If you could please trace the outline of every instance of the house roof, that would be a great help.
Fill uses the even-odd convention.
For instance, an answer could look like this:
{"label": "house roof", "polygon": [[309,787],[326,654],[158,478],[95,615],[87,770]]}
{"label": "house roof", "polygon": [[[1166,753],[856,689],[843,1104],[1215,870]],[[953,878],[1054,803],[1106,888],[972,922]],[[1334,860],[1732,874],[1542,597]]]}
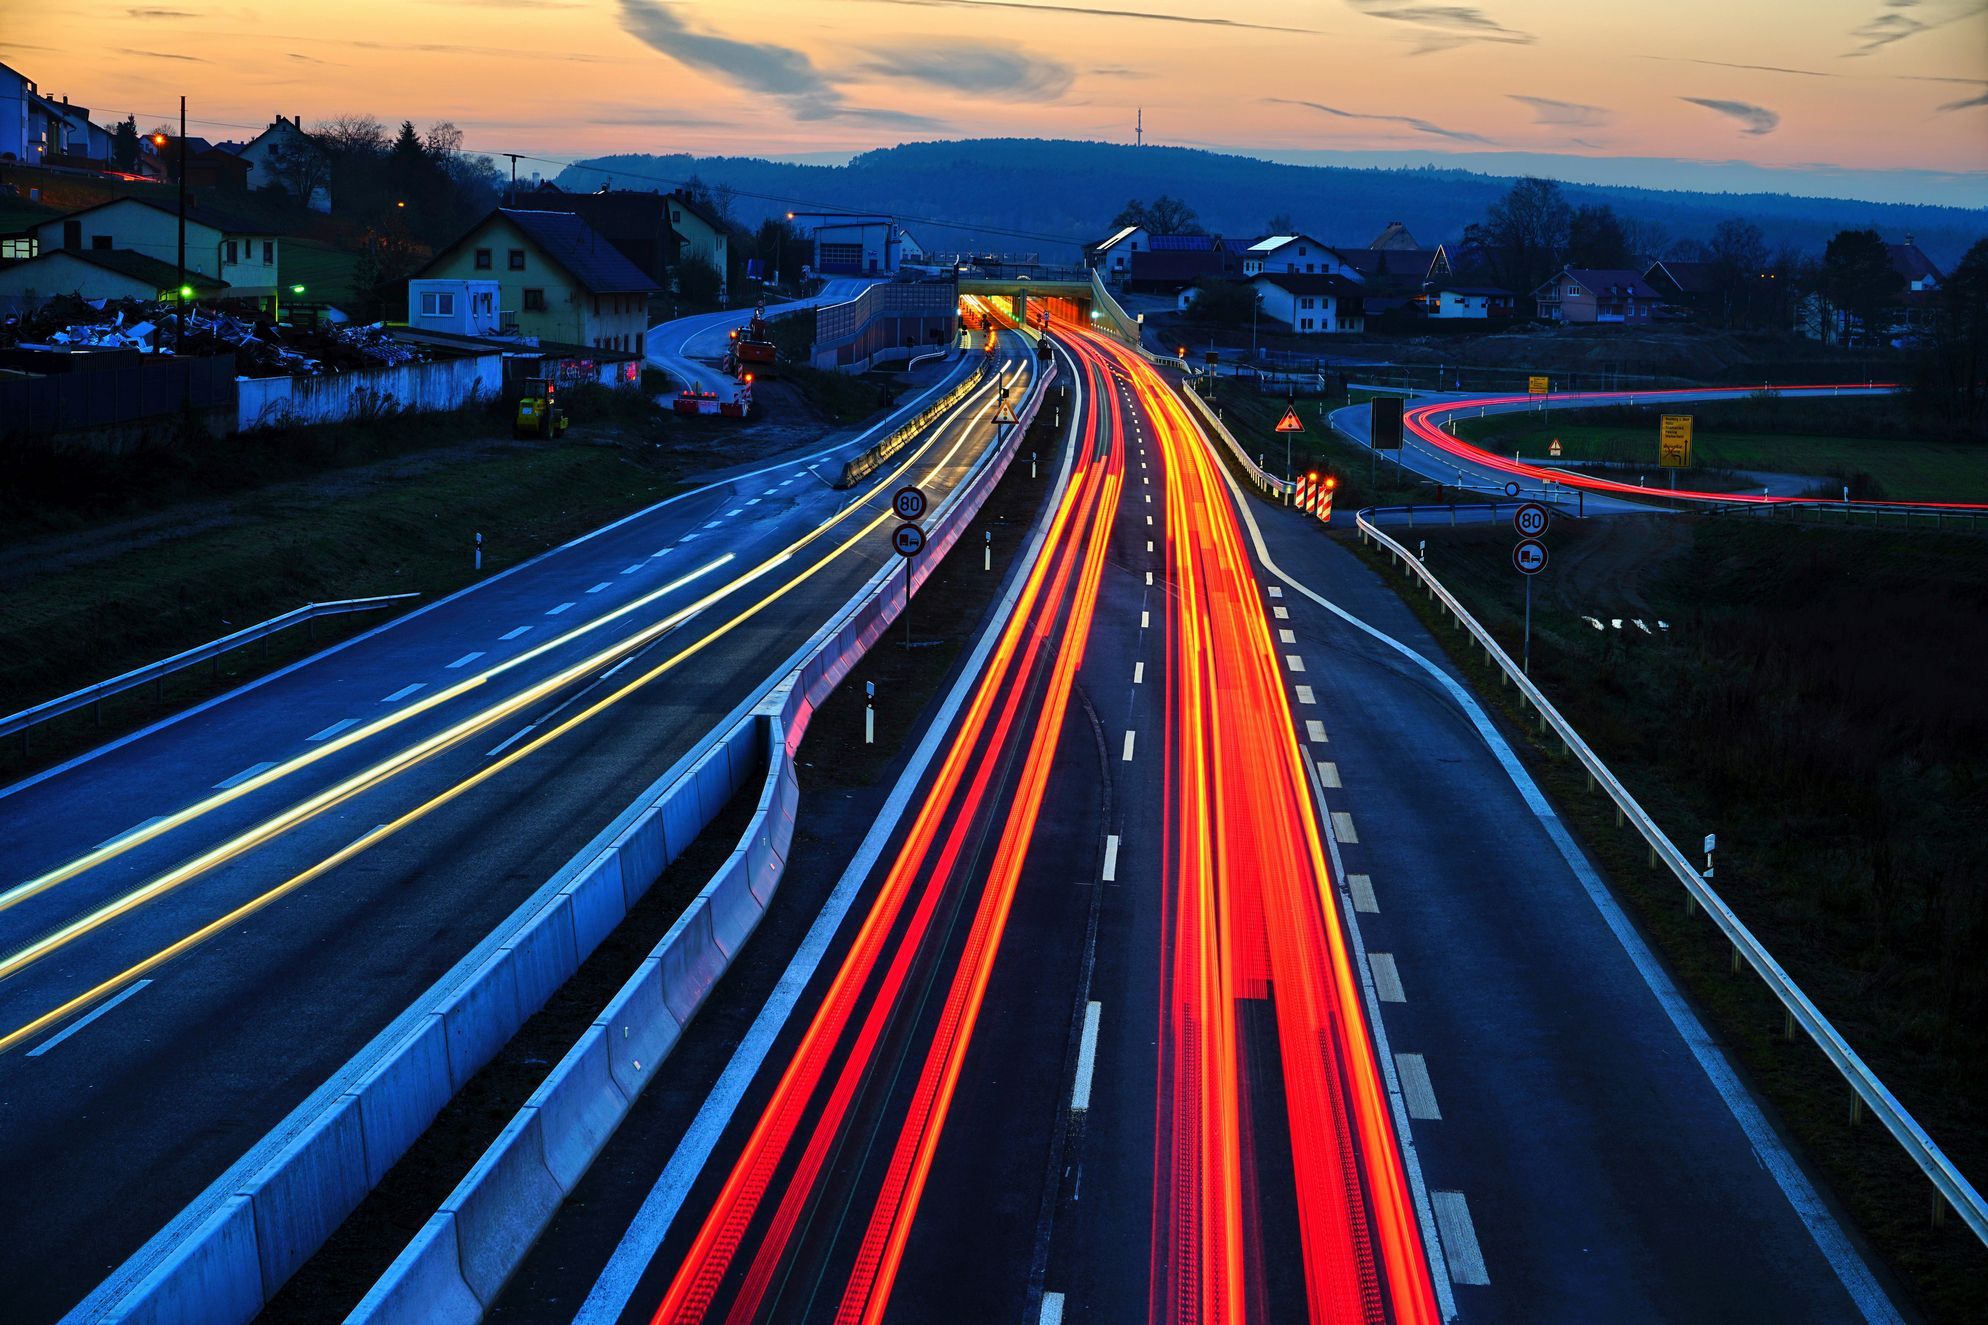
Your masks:
{"label": "house roof", "polygon": [[677,191],[667,195],[670,200],[678,204],[681,208],[700,220],[714,231],[723,233],[726,228],[723,220],[703,204],[682,191]]}
{"label": "house roof", "polygon": [[1218,248],[1137,251],[1132,256],[1130,279],[1135,283],[1189,283],[1201,276],[1221,275],[1231,267],[1232,259]]}
{"label": "house roof", "polygon": [[588,293],[649,293],[661,289],[647,275],[580,215],[570,212],[496,208],[450,244],[440,250],[415,276],[423,276],[499,219],[508,221],[531,240],[545,256],[570,275]]}
{"label": "house roof", "polygon": [[[259,234],[281,233],[270,225],[222,204],[204,199],[186,206],[186,216],[189,222],[203,225],[226,234],[254,233]],[[127,203],[145,207],[169,216],[178,216],[177,206],[134,195],[124,195],[64,214],[61,219],[75,219],[109,207]]]}
{"label": "house roof", "polygon": [[1207,252],[1216,250],[1220,245],[1219,237],[1205,234],[1150,235],[1148,247],[1151,252]]}
{"label": "house roof", "polygon": [[1398,221],[1390,221],[1387,225],[1368,245],[1369,250],[1420,251],[1420,246],[1409,231]]}
{"label": "house roof", "polygon": [[1643,279],[1654,286],[1653,274],[1660,272],[1683,294],[1711,294],[1717,287],[1716,265],[1711,262],[1659,260],[1645,270]]}
{"label": "house roof", "polygon": [[[24,267],[62,257],[67,257],[144,283],[159,291],[171,290],[180,282],[177,266],[131,250],[117,249],[51,249],[18,265]],[[190,270],[185,273],[185,282],[203,296],[230,288],[226,282]]]}
{"label": "house roof", "polygon": [[1911,236],[1907,235],[1903,243],[1885,245],[1893,268],[1901,278],[1908,282],[1930,278],[1936,282],[1943,280],[1942,273],[1913,241]]}
{"label": "house roof", "polygon": [[1138,225],[1130,225],[1120,229],[1107,238],[1091,247],[1091,252],[1102,252],[1109,249],[1133,235],[1141,232],[1145,228]]}
{"label": "house roof", "polygon": [[1624,269],[1582,269],[1566,268],[1541,284],[1540,291],[1569,279],[1580,285],[1592,294],[1619,294],[1642,299],[1657,300],[1661,298],[1658,292],[1646,283],[1636,271]]}
{"label": "house roof", "polygon": [[1333,250],[1345,264],[1369,278],[1380,276],[1420,282],[1426,280],[1442,253],[1441,249],[1406,249],[1397,247]]}
{"label": "house roof", "polygon": [[1440,282],[1433,287],[1439,293],[1512,298],[1514,293],[1506,288],[1487,285],[1459,284]]}
{"label": "house roof", "polygon": [[1338,274],[1308,273],[1266,273],[1258,274],[1251,278],[1252,282],[1274,285],[1290,294],[1316,296],[1322,295],[1343,298],[1361,297],[1363,290],[1358,284]]}

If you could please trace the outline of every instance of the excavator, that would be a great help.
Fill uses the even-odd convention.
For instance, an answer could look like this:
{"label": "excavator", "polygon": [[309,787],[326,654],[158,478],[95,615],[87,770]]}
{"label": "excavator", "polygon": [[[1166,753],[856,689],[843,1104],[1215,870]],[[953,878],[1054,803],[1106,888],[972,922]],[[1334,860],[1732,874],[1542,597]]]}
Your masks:
{"label": "excavator", "polygon": [[752,318],[745,327],[732,329],[730,343],[724,363],[724,370],[743,380],[750,376],[771,376],[771,371],[777,362],[777,348],[769,335],[763,299],[756,307]]}

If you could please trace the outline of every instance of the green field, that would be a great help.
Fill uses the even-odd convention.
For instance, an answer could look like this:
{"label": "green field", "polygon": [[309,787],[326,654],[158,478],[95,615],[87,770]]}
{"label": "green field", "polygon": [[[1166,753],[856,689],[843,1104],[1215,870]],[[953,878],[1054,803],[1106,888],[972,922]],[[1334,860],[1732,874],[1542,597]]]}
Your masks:
{"label": "green field", "polygon": [[[1892,500],[1988,501],[1988,450],[1964,443],[1906,438],[1728,431],[1696,426],[1692,457],[1700,469],[1739,469],[1818,476],[1818,486],[1833,490],[1849,476],[1866,475],[1878,486],[1870,495]],[[1559,439],[1564,460],[1592,460],[1656,466],[1658,425],[1654,412],[1647,427],[1601,425],[1565,419],[1505,416],[1460,421],[1459,432],[1466,439],[1506,456],[1517,450],[1526,461],[1549,463],[1550,442]]]}

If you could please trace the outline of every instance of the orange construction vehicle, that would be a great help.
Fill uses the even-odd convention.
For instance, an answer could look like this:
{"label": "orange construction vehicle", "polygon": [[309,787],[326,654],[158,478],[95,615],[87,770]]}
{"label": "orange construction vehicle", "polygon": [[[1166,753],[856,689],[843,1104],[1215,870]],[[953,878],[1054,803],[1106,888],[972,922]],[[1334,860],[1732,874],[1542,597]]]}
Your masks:
{"label": "orange construction vehicle", "polygon": [[726,371],[741,379],[748,375],[769,376],[777,361],[777,348],[770,338],[763,300],[745,327],[734,329],[730,334],[730,345],[724,365]]}

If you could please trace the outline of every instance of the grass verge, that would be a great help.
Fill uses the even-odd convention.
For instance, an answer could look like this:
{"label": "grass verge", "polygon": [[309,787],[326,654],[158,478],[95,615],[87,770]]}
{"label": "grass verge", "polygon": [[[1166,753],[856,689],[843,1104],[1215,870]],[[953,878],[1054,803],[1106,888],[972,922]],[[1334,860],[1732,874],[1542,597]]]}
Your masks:
{"label": "grass verge", "polygon": [[[1542,575],[1534,597],[1533,678],[1677,842],[1717,831],[1719,892],[1956,1163],[1977,1179],[1988,1159],[1983,1120],[1988,983],[1974,957],[1988,937],[1988,777],[1988,714],[1965,661],[1987,645],[1988,574],[1977,539],[1796,529],[1670,518],[1560,524],[1548,537],[1564,580]],[[1460,643],[1467,638],[1377,552],[1367,552],[1514,735],[1514,745],[1713,1027],[1931,1320],[1976,1321],[1988,1253],[1955,1216],[1935,1227],[1932,1187],[1877,1122],[1851,1123],[1849,1088],[1808,1040],[1788,1041],[1781,1007],[1757,979],[1731,971],[1730,950],[1704,915],[1688,913],[1675,879],[1650,868],[1640,837],[1615,825],[1612,804],[1586,786],[1583,770],[1536,731],[1493,669]],[[1514,657],[1519,653],[1519,597],[1504,530],[1463,530],[1431,540],[1430,566]]]}

